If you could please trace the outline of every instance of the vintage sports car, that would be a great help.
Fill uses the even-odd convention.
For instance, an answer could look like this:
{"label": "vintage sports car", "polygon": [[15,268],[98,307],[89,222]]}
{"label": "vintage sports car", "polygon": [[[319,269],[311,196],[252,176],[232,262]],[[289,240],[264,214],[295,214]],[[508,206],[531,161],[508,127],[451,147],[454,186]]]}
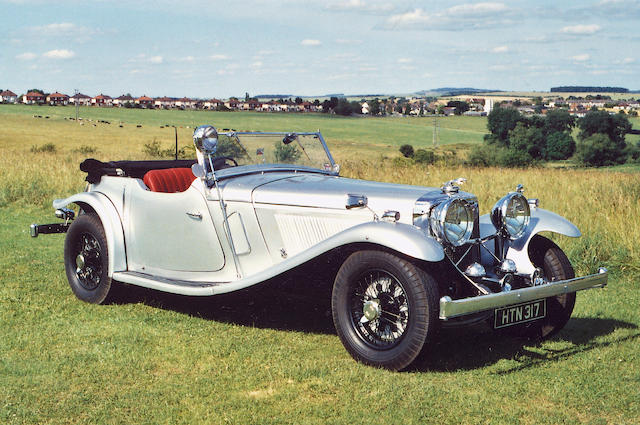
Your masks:
{"label": "vintage sports car", "polygon": [[[509,328],[512,333],[546,338],[565,326],[575,305],[576,291],[607,285],[607,271],[602,267],[597,274],[576,277],[564,251],[539,233],[552,232],[578,238],[581,232],[566,219],[538,207],[538,200],[525,198],[521,185],[498,201],[489,214],[479,216],[477,197],[458,189],[465,179],[452,180],[437,188],[382,183],[343,178],[320,132],[276,133],[218,131],[212,126],[199,126],[194,133],[197,160],[102,162],[90,159],[80,164],[89,181],[85,191],[52,203],[63,223],[31,226],[31,235],[66,232],[64,260],[68,281],[75,295],[83,301],[98,304],[108,302],[116,286],[125,283],[183,295],[210,296],[243,289],[329,256],[339,264],[334,279],[331,303],[336,332],[350,355],[367,364],[395,370],[406,368],[430,345],[440,325],[465,325],[486,320],[496,329]],[[71,204],[78,206],[78,213],[65,207]]]}

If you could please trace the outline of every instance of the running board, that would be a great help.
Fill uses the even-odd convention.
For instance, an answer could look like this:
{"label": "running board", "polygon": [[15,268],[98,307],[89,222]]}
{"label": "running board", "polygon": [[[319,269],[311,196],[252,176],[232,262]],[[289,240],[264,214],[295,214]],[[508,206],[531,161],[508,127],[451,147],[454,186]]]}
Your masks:
{"label": "running board", "polygon": [[202,282],[178,280],[169,279],[137,272],[116,272],[112,275],[113,280],[170,293],[192,296],[209,296],[214,295],[214,288],[223,282]]}

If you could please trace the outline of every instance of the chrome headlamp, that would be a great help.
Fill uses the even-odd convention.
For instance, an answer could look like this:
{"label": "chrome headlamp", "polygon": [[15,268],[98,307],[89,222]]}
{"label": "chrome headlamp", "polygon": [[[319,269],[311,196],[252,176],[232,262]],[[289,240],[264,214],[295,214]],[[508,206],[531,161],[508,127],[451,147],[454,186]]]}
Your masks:
{"label": "chrome headlamp", "polygon": [[529,224],[531,215],[528,201],[520,192],[511,192],[496,203],[491,212],[491,220],[495,228],[500,232],[507,235],[514,240],[522,236]]}
{"label": "chrome headlamp", "polygon": [[456,247],[463,245],[469,241],[471,237],[474,225],[474,204],[462,199],[457,198],[453,198],[445,201],[438,205],[433,209],[429,220],[432,232],[440,239]]}

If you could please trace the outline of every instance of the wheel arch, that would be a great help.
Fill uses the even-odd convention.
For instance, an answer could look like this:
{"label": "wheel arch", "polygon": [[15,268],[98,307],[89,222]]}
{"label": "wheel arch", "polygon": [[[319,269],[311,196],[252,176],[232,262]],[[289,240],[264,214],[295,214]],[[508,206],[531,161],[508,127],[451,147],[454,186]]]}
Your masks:
{"label": "wheel arch", "polygon": [[108,259],[108,274],[111,278],[114,272],[123,271],[127,270],[126,253],[124,235],[121,219],[115,207],[108,197],[98,192],[83,192],[64,199],[58,199],[54,200],[53,205],[56,209],[64,207],[71,204],[76,204],[82,211],[86,212],[95,213],[99,218],[103,227],[107,241]]}

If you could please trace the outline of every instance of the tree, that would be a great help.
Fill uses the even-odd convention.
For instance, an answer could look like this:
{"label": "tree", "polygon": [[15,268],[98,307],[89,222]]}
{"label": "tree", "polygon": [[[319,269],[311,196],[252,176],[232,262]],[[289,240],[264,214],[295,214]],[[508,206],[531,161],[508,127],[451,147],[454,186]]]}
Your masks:
{"label": "tree", "polygon": [[[531,157],[531,159],[541,159],[543,150],[545,146],[545,138],[542,130],[536,127],[526,127],[525,122],[519,122],[513,130],[509,132],[508,144],[507,147],[511,150],[525,153]],[[528,164],[532,160],[527,160]]]}
{"label": "tree", "polygon": [[618,115],[611,115],[605,111],[591,111],[578,121],[578,127],[580,128],[579,139],[584,140],[597,133],[605,134],[617,145],[624,149],[625,141],[625,136],[632,128],[631,124],[626,116]]}
{"label": "tree", "polygon": [[249,101],[250,100],[250,96],[248,92],[246,92],[245,95],[245,101]]}
{"label": "tree", "polygon": [[546,116],[545,133],[550,134],[554,132],[571,132],[571,131],[575,125],[575,117],[569,114],[568,110],[564,109],[557,109],[553,110],[549,110]]}
{"label": "tree", "polygon": [[275,143],[275,149],[274,153],[276,162],[285,163],[289,163],[293,164],[299,159],[302,154],[298,149],[296,145],[292,144],[286,145],[279,141]]}
{"label": "tree", "polygon": [[626,153],[624,148],[620,150],[620,144],[612,140],[607,134],[601,133],[595,133],[579,141],[576,148],[576,156],[579,162],[587,166],[603,166],[621,164],[626,161]]}
{"label": "tree", "polygon": [[296,97],[295,100],[295,104],[297,104],[298,105],[303,103],[303,99],[299,97]]}
{"label": "tree", "polygon": [[550,160],[562,160],[567,159],[572,156],[576,148],[575,142],[571,135],[567,132],[555,131],[547,136],[546,145],[543,154],[544,158]]}
{"label": "tree", "polygon": [[369,102],[369,111],[370,115],[379,115],[380,113],[380,104],[379,100],[376,98]]}
{"label": "tree", "polygon": [[522,118],[521,114],[516,110],[511,108],[504,108],[496,107],[489,113],[487,127],[494,137],[494,138],[484,138],[489,142],[493,141],[505,146],[508,145],[509,132],[515,128],[517,124]]}
{"label": "tree", "polygon": [[335,105],[334,111],[336,114],[341,115],[348,116],[355,112],[353,102],[360,107],[359,103],[354,101],[350,103],[346,98],[339,98],[336,107]]}
{"label": "tree", "polygon": [[399,149],[399,150],[403,155],[403,156],[408,158],[413,157],[414,153],[414,149],[412,145],[408,144],[403,144]]}
{"label": "tree", "polygon": [[469,110],[470,108],[468,103],[464,101],[450,101],[447,103],[447,107],[454,107],[455,109],[454,114],[457,115],[461,115],[465,112]]}

